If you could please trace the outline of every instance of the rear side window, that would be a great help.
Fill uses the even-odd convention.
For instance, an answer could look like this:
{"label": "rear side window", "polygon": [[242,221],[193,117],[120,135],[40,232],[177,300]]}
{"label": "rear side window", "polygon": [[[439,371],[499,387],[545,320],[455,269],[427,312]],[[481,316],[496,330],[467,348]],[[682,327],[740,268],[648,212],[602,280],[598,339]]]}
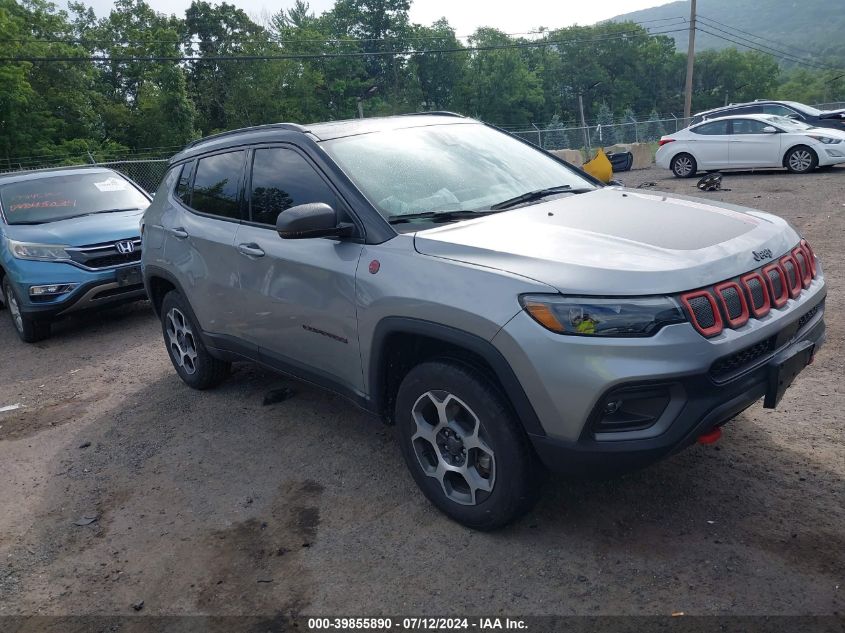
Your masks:
{"label": "rear side window", "polygon": [[250,203],[250,217],[252,222],[275,226],[278,215],[285,210],[294,206],[308,203],[323,202],[337,209],[337,200],[335,195],[315,169],[299,154],[293,150],[281,148],[256,149],[253,157]]}
{"label": "rear side window", "polygon": [[240,191],[245,155],[245,151],[241,150],[211,156],[198,160],[192,191],[190,206],[200,212],[231,219],[240,219]]}
{"label": "rear side window", "polygon": [[732,121],[732,130],[734,135],[764,134],[764,129],[768,124],[758,120],[746,119],[736,119]]}
{"label": "rear side window", "polygon": [[190,188],[196,162],[192,161],[189,163],[184,164],[181,168],[179,179],[176,188],[176,196],[183,202],[188,205],[190,205]]}
{"label": "rear side window", "polygon": [[798,115],[795,111],[785,106],[777,104],[767,104],[769,105],[764,105],[762,109],[763,113],[773,115],[788,117]]}
{"label": "rear side window", "polygon": [[691,132],[702,135],[727,135],[727,121],[714,121],[716,122],[706,123],[691,129]]}

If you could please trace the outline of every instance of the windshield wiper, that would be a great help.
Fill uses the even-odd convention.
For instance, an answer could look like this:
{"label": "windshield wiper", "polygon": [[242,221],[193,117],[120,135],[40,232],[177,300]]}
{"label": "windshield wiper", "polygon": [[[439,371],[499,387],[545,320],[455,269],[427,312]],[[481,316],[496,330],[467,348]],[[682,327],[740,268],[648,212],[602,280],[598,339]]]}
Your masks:
{"label": "windshield wiper", "polygon": [[124,212],[129,211],[140,210],[140,207],[130,207],[126,208],[114,208],[95,211],[84,214],[82,215],[90,215],[106,213],[119,212]]}
{"label": "windshield wiper", "polygon": [[408,222],[421,219],[433,219],[437,221],[445,221],[478,217],[496,212],[496,209],[484,209],[475,211],[467,210],[461,210],[437,212],[425,212],[392,216],[387,220],[391,224],[396,224]]}
{"label": "windshield wiper", "polygon": [[560,193],[571,193],[575,194],[588,192],[596,190],[594,188],[574,188],[570,185],[561,185],[559,186],[551,187],[528,192],[495,204],[490,207],[493,210],[501,210],[513,207],[523,203],[539,200],[548,196]]}

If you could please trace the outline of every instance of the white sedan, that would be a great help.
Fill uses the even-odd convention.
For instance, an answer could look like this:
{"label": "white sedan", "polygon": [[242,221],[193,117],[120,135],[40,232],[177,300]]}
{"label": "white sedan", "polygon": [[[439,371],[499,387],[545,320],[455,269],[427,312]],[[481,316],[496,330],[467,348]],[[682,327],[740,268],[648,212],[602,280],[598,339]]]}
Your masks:
{"label": "white sedan", "polygon": [[678,177],[692,177],[700,170],[708,171],[734,169],[785,168],[794,173],[807,173],[820,166],[828,166],[845,162],[845,132],[827,128],[814,128],[801,122],[784,117],[760,114],[751,114],[711,119],[661,138],[655,161],[659,166],[670,169]]}

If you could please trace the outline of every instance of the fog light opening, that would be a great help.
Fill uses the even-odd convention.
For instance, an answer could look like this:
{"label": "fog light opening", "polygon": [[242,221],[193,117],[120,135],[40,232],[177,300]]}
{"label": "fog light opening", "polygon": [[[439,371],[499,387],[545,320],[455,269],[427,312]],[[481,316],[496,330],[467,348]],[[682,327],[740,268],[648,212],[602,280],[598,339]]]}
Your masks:
{"label": "fog light opening", "polygon": [[605,433],[616,433],[626,431],[640,430],[651,426],[656,423],[667,407],[671,398],[669,386],[658,386],[656,387],[631,387],[615,390],[606,396],[597,409],[593,431],[598,435]]}
{"label": "fog light opening", "polygon": [[52,284],[32,286],[29,289],[29,295],[34,298],[43,298],[59,296],[70,292],[75,289],[78,285],[77,283],[62,283],[58,284]]}

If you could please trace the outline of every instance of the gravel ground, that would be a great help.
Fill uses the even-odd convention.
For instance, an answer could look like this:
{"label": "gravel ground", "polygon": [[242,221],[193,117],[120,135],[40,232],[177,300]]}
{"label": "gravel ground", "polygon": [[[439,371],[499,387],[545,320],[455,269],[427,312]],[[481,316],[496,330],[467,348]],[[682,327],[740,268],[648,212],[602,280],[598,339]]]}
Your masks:
{"label": "gravel ground", "polygon": [[[343,400],[243,364],[220,389],[201,393],[185,388],[171,368],[150,305],[143,303],[61,323],[50,340],[30,347],[17,341],[6,314],[0,315],[0,406],[21,402],[22,409],[0,414],[0,614],[133,614],[132,605],[144,601],[143,614],[275,615],[476,614],[822,614],[843,613],[845,574],[845,464],[844,309],[845,168],[801,177],[778,172],[726,175],[723,191],[706,197],[749,205],[786,217],[807,236],[824,263],[828,286],[828,343],[773,413],[755,405],[727,427],[718,446],[697,446],[646,470],[610,482],[551,481],[535,511],[515,525],[493,534],[474,533],[443,518],[418,493],[402,462],[394,433]],[[694,185],[655,168],[621,175],[628,185],[655,180],[659,190],[695,194]],[[291,399],[264,407],[264,396],[286,385],[295,391]]]}

